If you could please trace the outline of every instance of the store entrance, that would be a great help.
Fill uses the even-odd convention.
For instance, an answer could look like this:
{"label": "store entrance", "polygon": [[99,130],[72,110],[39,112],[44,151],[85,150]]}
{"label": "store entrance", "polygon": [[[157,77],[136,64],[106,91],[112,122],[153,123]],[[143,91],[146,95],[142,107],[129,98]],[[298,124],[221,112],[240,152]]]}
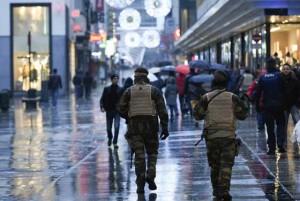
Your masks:
{"label": "store entrance", "polygon": [[281,67],[284,63],[288,63],[293,67],[298,63],[300,63],[300,49],[299,51],[300,45],[300,24],[274,24],[272,25],[271,26],[270,32],[271,38],[271,46],[270,51],[271,49],[271,54],[278,57],[277,62],[278,67]]}
{"label": "store entrance", "polygon": [[49,22],[49,6],[18,6],[13,7],[12,33],[13,53],[13,87],[15,91],[26,91],[31,88],[41,91],[42,81],[48,80],[50,72],[50,48],[49,44],[50,38],[49,31],[50,27]]}

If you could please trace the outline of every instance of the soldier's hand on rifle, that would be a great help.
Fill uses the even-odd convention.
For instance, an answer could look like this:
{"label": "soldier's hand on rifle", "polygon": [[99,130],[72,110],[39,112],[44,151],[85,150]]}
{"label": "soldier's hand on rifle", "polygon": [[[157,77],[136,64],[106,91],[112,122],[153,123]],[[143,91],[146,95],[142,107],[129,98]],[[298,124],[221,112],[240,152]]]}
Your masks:
{"label": "soldier's hand on rifle", "polygon": [[162,130],[160,137],[161,140],[164,140],[169,136],[169,132],[166,130]]}

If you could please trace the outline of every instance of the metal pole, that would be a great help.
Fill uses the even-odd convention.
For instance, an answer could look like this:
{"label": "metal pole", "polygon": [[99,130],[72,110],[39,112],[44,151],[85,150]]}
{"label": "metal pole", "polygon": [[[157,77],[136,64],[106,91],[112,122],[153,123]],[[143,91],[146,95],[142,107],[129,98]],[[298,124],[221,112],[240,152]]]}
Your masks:
{"label": "metal pole", "polygon": [[29,58],[28,56],[29,68],[29,83],[30,81],[29,85],[30,89],[31,89],[31,81],[32,83],[30,72],[31,74],[31,33],[29,30],[28,35],[28,39],[27,37],[28,43],[28,52]]}

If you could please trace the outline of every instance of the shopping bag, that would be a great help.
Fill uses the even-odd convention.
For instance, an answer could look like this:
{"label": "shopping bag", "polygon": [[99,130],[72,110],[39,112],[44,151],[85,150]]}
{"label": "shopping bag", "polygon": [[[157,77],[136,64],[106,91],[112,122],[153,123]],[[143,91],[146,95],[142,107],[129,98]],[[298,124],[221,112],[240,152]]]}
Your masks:
{"label": "shopping bag", "polygon": [[300,119],[295,126],[294,130],[293,131],[292,138],[292,142],[296,142],[300,143]]}

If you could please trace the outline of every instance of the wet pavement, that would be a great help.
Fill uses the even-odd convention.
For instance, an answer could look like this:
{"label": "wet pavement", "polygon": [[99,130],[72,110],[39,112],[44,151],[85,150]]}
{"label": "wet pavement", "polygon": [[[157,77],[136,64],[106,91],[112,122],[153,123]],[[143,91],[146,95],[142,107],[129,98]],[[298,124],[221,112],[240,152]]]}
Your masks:
{"label": "wet pavement", "polygon": [[[145,200],[154,201],[174,201],[213,200],[210,178],[210,171],[206,157],[205,143],[201,142],[196,148],[194,145],[201,135],[202,121],[199,128],[195,128],[193,120],[189,116],[181,117],[170,123],[170,137],[165,141],[160,142],[156,181],[158,188],[155,192],[145,188],[146,192],[144,196],[138,196],[136,192],[134,168],[130,169],[130,150],[123,135],[127,129],[122,119],[119,137],[119,149],[107,148],[105,113],[99,111],[99,100],[101,93],[95,93],[90,101],[80,100],[76,102],[73,96],[67,97],[60,97],[57,108],[52,108],[45,104],[40,104],[37,110],[25,110],[20,98],[14,98],[12,106],[7,113],[0,112],[0,200],[19,201],[27,200],[52,201],[96,201],[100,200],[123,201]],[[288,153],[271,156],[266,155],[266,135],[264,131],[258,132],[255,119],[255,115],[253,111],[247,120],[239,123],[238,135],[242,140],[240,155],[236,158],[232,177],[231,194],[234,200],[256,201],[271,200],[300,200],[300,169],[299,146],[288,140]],[[290,124],[289,129],[289,140],[293,128]]]}

